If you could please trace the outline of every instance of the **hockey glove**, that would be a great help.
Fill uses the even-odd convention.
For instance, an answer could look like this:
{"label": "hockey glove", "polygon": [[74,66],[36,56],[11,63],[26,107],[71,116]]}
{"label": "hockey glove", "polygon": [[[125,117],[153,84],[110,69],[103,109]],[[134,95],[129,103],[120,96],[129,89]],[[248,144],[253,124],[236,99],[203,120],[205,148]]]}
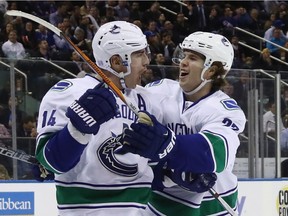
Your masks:
{"label": "hockey glove", "polygon": [[[166,159],[169,154],[175,149],[175,135],[173,131],[158,122],[154,116],[146,112],[142,111],[138,113],[145,113],[149,120],[142,121],[140,118],[137,123],[131,123],[131,129],[133,130],[127,129],[124,132],[123,141],[124,145],[120,151],[121,153],[126,152],[131,152],[150,159],[154,161],[158,161]],[[151,124],[147,124],[148,121]]]}
{"label": "hockey glove", "polygon": [[181,187],[187,190],[199,193],[202,193],[207,191],[215,185],[217,178],[216,174],[212,173],[194,174],[190,172],[173,172],[171,171],[172,174],[166,176],[172,178],[170,179]]}
{"label": "hockey glove", "polygon": [[103,85],[103,83],[99,83],[94,89],[88,89],[79,99],[74,101],[67,110],[66,115],[70,120],[74,127],[82,133],[89,134],[96,134],[98,131],[101,124],[109,120],[114,117],[117,113],[118,109],[116,102],[116,100],[114,96],[110,90],[106,88],[101,88]]}
{"label": "hockey glove", "polygon": [[37,164],[33,165],[32,169],[33,175],[35,179],[36,180],[40,182],[43,182],[45,180],[54,180],[54,173],[51,172],[46,169],[40,164]]}

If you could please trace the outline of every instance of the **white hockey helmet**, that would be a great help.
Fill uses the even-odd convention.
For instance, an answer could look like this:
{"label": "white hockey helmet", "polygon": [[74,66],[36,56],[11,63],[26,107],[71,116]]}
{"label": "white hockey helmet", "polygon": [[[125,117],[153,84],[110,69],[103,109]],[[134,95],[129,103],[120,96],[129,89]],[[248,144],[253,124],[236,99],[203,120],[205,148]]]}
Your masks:
{"label": "white hockey helmet", "polygon": [[[190,50],[205,56],[204,67],[201,73],[201,84],[197,87],[191,91],[187,92],[183,92],[188,95],[192,95],[199,91],[199,90],[205,86],[205,84],[212,81],[211,79],[209,80],[204,79],[204,74],[207,69],[211,67],[214,62],[221,62],[226,73],[220,77],[224,78],[226,76],[232,65],[234,57],[234,51],[232,46],[230,42],[227,38],[222,35],[212,33],[208,32],[194,32],[185,38],[183,42],[179,45],[182,52],[186,50]],[[176,54],[181,58],[186,56],[180,53]]]}
{"label": "white hockey helmet", "polygon": [[[92,42],[93,54],[97,65],[101,68],[105,70],[109,71],[118,77],[123,78],[132,72],[130,67],[131,61],[131,53],[148,47],[147,39],[140,28],[134,24],[124,21],[113,21],[105,24],[100,27],[96,33],[94,37]],[[127,73],[118,73],[111,68],[110,59],[114,55],[119,55],[122,59],[123,66],[127,66]]]}
{"label": "white hockey helmet", "polygon": [[211,66],[213,62],[217,61],[222,62],[225,72],[226,70],[226,75],[231,68],[233,62],[234,56],[234,51],[232,46],[230,42],[227,38],[222,35],[208,32],[194,32],[185,38],[184,41],[179,46],[184,50],[191,50],[201,54],[205,56],[204,69],[201,75],[202,80],[205,71]]}

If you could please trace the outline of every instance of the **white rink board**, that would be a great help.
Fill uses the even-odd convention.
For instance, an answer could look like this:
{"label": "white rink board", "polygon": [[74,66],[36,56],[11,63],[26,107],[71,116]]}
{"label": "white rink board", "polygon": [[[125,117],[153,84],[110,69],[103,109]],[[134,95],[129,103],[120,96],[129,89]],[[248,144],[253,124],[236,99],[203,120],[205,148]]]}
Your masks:
{"label": "white rink board", "polygon": [[[55,195],[55,186],[53,182],[47,183],[38,183],[35,181],[0,181],[0,215],[10,216],[14,210],[14,214],[21,215],[48,216],[57,216],[57,211]],[[254,216],[258,215],[265,216],[288,216],[288,179],[277,180],[262,180],[257,180],[251,181],[241,180],[239,183],[239,196],[238,203],[240,216]],[[11,209],[9,211],[8,206],[13,206],[12,202],[16,200],[20,197],[18,201],[29,201],[33,209],[27,210],[31,213],[24,212],[20,209],[15,210]],[[22,199],[19,195],[22,195]]]}

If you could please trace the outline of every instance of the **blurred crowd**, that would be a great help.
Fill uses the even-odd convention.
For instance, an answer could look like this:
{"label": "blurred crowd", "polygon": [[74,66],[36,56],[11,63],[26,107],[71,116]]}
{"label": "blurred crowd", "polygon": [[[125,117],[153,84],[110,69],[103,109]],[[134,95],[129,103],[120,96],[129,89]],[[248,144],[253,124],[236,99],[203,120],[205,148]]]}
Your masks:
{"label": "blurred crowd", "polygon": [[[196,31],[207,31],[221,34],[227,37],[232,43],[235,55],[232,68],[241,69],[259,69],[277,71],[288,71],[288,66],[280,61],[288,62],[288,55],[286,50],[288,46],[288,3],[284,1],[271,0],[257,1],[205,1],[201,0],[183,1],[181,5],[175,1],[130,1],[122,0],[94,1],[90,0],[84,1],[30,1],[8,1],[8,10],[19,10],[36,16],[47,21],[60,29],[78,47],[93,61],[92,40],[99,27],[107,22],[117,20],[124,20],[135,24],[140,27],[147,38],[151,52],[151,65],[142,76],[142,85],[164,78],[177,79],[177,68],[173,67],[172,58],[177,45],[189,34]],[[80,77],[87,73],[91,73],[91,69],[87,65],[66,41],[47,29],[45,26],[24,18],[5,15],[0,17],[0,60],[16,59],[16,67],[27,74],[29,91],[36,100],[40,101],[47,90],[60,79],[70,77],[43,60],[53,61],[58,65],[76,76]],[[5,145],[5,139],[11,138],[11,126],[12,118],[10,88],[9,81],[4,86],[0,86],[0,139],[0,145]],[[30,115],[20,110],[17,105],[20,99],[16,96],[16,119],[17,137],[24,137],[36,138],[35,130],[37,119],[37,113]],[[237,100],[246,111],[247,109],[247,93],[248,73],[242,73],[240,78],[228,84],[223,91]],[[24,152],[34,152],[33,141],[24,139],[20,142]],[[24,82],[23,77],[16,75],[16,90],[23,90]],[[242,43],[254,47],[258,52],[240,44]],[[11,177],[11,164],[6,164]],[[245,31],[257,35],[254,37],[245,33]],[[284,72],[282,78],[288,79]],[[239,31],[236,27],[240,28],[244,31]],[[28,149],[27,145],[28,140],[30,144]],[[265,38],[261,40],[256,37]],[[275,58],[281,60],[276,62]]]}

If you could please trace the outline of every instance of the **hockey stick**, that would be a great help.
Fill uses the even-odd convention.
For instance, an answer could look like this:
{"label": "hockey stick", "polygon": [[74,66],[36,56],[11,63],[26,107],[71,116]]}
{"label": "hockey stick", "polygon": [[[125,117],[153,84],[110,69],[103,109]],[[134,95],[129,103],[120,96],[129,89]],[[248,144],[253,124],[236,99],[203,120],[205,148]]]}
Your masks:
{"label": "hockey stick", "polygon": [[0,155],[1,155],[18,160],[31,164],[38,164],[38,163],[37,159],[33,156],[20,151],[11,149],[0,145]]}
{"label": "hockey stick", "polygon": [[87,62],[90,67],[98,74],[99,74],[105,83],[114,91],[116,95],[118,95],[121,100],[138,116],[138,111],[139,111],[138,107],[133,105],[132,103],[127,100],[119,88],[109,79],[95,63],[91,61],[89,57],[71,41],[71,39],[67,36],[59,29],[53,25],[42,19],[33,15],[21,11],[15,10],[9,10],[5,13],[10,16],[16,16],[23,17],[38,23],[44,26],[53,32],[60,37],[61,37],[70,44],[73,48],[81,57],[85,62]]}
{"label": "hockey stick", "polygon": [[8,148],[2,145],[0,145],[0,155],[1,155],[14,159],[25,162],[32,165],[37,165],[39,169],[40,173],[40,177],[44,179],[49,175],[51,175],[51,171],[50,174],[38,161],[34,156],[27,154],[18,150],[14,150],[10,148]]}
{"label": "hockey stick", "polygon": [[228,204],[213,188],[210,188],[209,191],[214,198],[219,201],[221,205],[225,208],[230,215],[234,216],[238,216],[238,215]]}

